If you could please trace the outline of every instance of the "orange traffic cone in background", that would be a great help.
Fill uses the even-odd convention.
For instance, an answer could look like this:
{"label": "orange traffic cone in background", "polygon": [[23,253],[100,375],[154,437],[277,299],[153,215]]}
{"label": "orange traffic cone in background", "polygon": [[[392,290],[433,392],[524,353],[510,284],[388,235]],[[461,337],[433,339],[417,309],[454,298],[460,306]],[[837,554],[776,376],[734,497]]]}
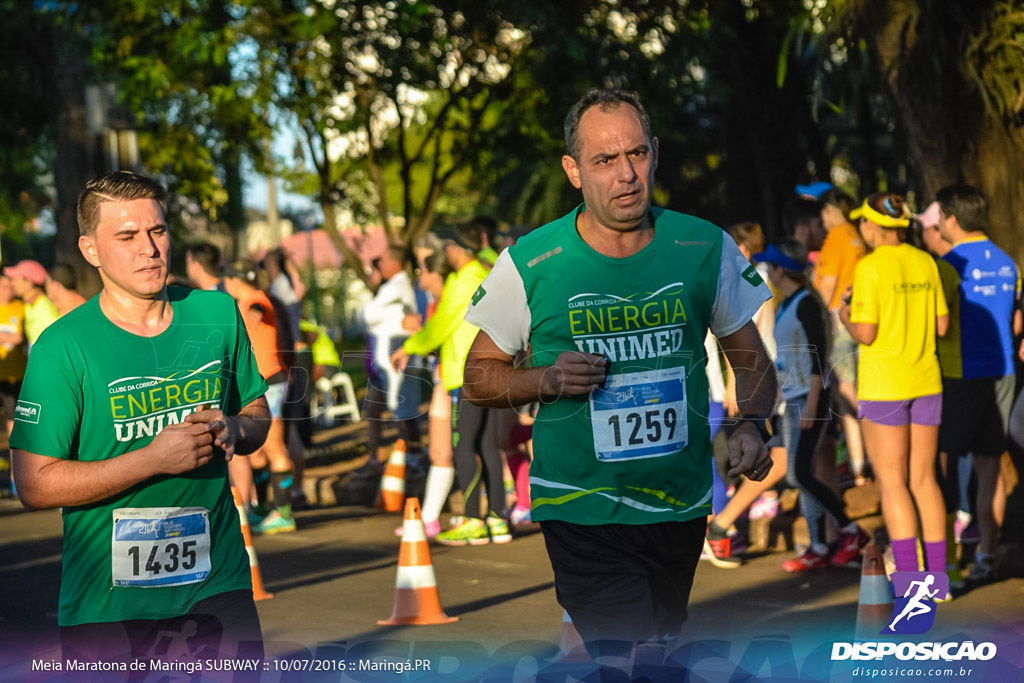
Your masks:
{"label": "orange traffic cone in background", "polygon": [[264,588],[255,551],[252,545],[250,529],[246,512],[239,491],[233,485],[231,489],[236,509],[239,515],[242,534],[249,559],[252,581],[253,599],[257,601],[274,598],[274,594],[267,592]]}
{"label": "orange traffic cone in background", "polygon": [[410,497],[405,504],[404,523],[398,565],[393,613],[389,619],[377,621],[379,625],[420,625],[449,623],[458,621],[458,617],[450,617],[445,614],[441,606],[423,523],[421,517],[419,499]]}
{"label": "orange traffic cone in background", "polygon": [[855,635],[857,639],[876,640],[888,623],[892,611],[893,599],[889,581],[886,574],[882,551],[877,545],[869,545],[865,551],[862,568]]}
{"label": "orange traffic cone in background", "polygon": [[380,500],[380,506],[389,512],[401,512],[405,491],[405,477],[406,445],[403,439],[398,439],[395,443],[388,459],[384,473],[381,479]]}

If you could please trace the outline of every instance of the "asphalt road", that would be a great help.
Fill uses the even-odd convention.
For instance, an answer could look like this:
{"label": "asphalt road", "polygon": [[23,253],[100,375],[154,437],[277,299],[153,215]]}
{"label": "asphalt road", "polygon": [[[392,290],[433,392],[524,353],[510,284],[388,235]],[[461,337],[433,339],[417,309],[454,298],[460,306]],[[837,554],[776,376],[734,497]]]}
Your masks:
{"label": "asphalt road", "polygon": [[[262,680],[593,680],[594,663],[577,670],[561,660],[562,610],[556,603],[552,575],[539,532],[527,533],[509,544],[454,548],[432,545],[431,552],[443,608],[459,622],[432,626],[377,626],[392,611],[399,541],[393,533],[401,518],[364,507],[336,506],[300,511],[298,533],[258,538],[255,543],[264,582],[275,598],[257,603],[267,643],[267,666]],[[833,641],[851,641],[856,620],[860,573],[856,565],[801,576],[786,574],[779,565],[788,555],[776,552],[753,558],[738,570],[721,570],[701,562],[696,578],[686,632],[670,649],[663,680],[682,680],[683,666],[691,669],[691,680],[832,680],[859,680],[852,670],[860,662],[829,662],[828,651]],[[24,512],[15,500],[0,500],[0,681],[63,680],[60,675],[31,671],[32,661],[60,660],[56,621],[61,544],[60,514],[54,511]],[[1024,579],[1014,578],[977,589],[940,607],[928,639],[995,640],[1000,648],[996,660],[977,664],[975,672],[950,678],[958,681],[1024,680]],[[361,662],[412,662],[422,658],[432,669],[405,673],[355,670]],[[626,660],[612,656],[601,662],[614,670],[610,680],[634,680],[636,672]],[[332,672],[284,671],[279,667],[313,667],[319,661],[335,668]],[[146,680],[189,680],[163,676]],[[340,661],[351,668],[337,672]]]}

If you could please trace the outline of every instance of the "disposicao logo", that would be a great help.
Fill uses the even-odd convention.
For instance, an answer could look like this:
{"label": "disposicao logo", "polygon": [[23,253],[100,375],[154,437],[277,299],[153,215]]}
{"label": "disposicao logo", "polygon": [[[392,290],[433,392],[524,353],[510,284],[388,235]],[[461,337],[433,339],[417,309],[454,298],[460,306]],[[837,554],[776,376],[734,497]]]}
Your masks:
{"label": "disposicao logo", "polygon": [[905,635],[926,633],[934,624],[936,608],[935,598],[945,598],[949,589],[949,576],[943,572],[894,572],[891,577],[895,597],[893,611],[888,625],[881,631],[881,635],[901,634]]}
{"label": "disposicao logo", "polygon": [[[879,634],[884,636],[924,634],[934,626],[936,608],[935,599],[946,597],[949,589],[949,576],[942,572],[894,572],[891,577],[895,597],[893,610],[886,627]],[[892,656],[899,660],[986,661],[996,657],[997,646],[990,642],[975,643],[971,641],[955,642],[834,642],[831,654],[831,661],[856,660],[879,660]]]}

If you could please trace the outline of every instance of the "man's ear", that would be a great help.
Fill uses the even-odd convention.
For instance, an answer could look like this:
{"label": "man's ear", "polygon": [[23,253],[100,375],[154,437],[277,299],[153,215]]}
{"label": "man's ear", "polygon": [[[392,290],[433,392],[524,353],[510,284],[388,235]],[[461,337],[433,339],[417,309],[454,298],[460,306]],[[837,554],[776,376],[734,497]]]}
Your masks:
{"label": "man's ear", "polygon": [[99,268],[99,261],[96,246],[95,236],[81,235],[78,242],[79,248],[85,260],[94,267]]}
{"label": "man's ear", "polygon": [[659,151],[659,141],[657,137],[654,137],[651,142],[652,146],[652,171],[656,170],[658,165]]}
{"label": "man's ear", "polygon": [[577,162],[572,156],[567,154],[562,156],[562,166],[571,184],[577,189],[581,189],[581,184],[579,168]]}

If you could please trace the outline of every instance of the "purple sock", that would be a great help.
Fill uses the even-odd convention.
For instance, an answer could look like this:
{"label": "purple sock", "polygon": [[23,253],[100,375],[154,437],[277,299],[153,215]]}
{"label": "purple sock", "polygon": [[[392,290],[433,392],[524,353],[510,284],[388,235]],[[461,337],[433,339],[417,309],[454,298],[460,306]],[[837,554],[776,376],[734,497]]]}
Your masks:
{"label": "purple sock", "polygon": [[932,572],[945,572],[946,548],[946,539],[932,542],[924,542],[925,560],[926,570]]}
{"label": "purple sock", "polygon": [[891,540],[891,545],[894,559],[897,571],[904,571],[917,572],[919,566],[917,550],[917,540],[915,536],[907,539],[897,539]]}

